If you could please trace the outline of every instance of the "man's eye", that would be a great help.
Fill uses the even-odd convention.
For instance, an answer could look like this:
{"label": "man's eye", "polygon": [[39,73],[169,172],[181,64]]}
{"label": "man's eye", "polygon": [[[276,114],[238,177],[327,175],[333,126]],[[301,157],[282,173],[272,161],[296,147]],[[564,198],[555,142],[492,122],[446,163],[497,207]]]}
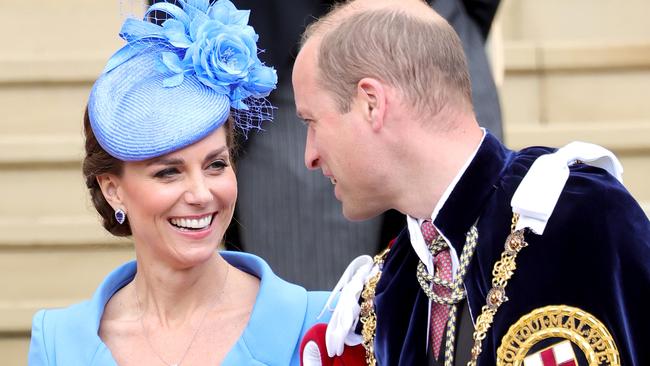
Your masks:
{"label": "man's eye", "polygon": [[178,174],[178,169],[174,168],[166,168],[154,174],[154,177],[157,178],[165,178],[170,177],[176,174]]}
{"label": "man's eye", "polygon": [[301,119],[303,125],[306,125],[304,126],[309,127],[312,123],[313,121],[310,119]]}

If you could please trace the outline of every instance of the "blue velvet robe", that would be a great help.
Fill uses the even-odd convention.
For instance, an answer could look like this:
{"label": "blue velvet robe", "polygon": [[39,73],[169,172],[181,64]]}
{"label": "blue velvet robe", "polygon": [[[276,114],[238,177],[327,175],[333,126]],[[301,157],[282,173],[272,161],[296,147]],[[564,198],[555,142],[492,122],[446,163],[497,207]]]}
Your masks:
{"label": "blue velvet robe", "polygon": [[[589,312],[602,322],[612,335],[620,353],[622,366],[650,366],[650,299],[650,222],[638,204],[618,181],[602,169],[581,164],[571,165],[569,178],[542,236],[526,233],[527,246],[517,256],[517,268],[505,289],[509,300],[500,307],[483,345],[483,351],[479,359],[479,366],[492,366],[496,364],[496,351],[509,328],[521,317],[535,309],[549,305],[569,305]],[[555,150],[543,147],[531,147],[518,152],[507,150],[493,135],[487,134],[476,155],[447,200],[435,220],[435,225],[451,242],[457,253],[461,253],[466,233],[478,218],[478,245],[464,281],[471,315],[474,321],[479,314],[491,285],[493,267],[503,251],[505,240],[510,231],[512,212],[510,201],[519,183],[537,157]],[[377,286],[375,303],[378,321],[375,347],[378,365],[426,365],[428,299],[421,289],[416,279],[417,256],[410,243],[408,230],[403,230],[391,250],[385,263],[381,279]]]}
{"label": "blue velvet robe", "polygon": [[[220,252],[224,259],[232,265],[259,278],[260,287],[250,319],[240,338],[227,355],[222,365],[274,365],[278,366],[299,365],[299,342],[306,331],[317,322],[325,322],[329,320],[329,312],[316,322],[317,318],[329,294],[325,292],[308,292],[303,288],[286,282],[276,276],[262,259],[251,254],[231,252]],[[98,336],[99,327],[104,308],[111,296],[133,279],[136,269],[136,262],[130,262],[113,271],[102,283],[91,300],[62,309],[48,310],[41,310],[34,316],[28,366],[56,365],[67,366],[77,365],[90,366],[116,366],[116,363],[107,347]]]}

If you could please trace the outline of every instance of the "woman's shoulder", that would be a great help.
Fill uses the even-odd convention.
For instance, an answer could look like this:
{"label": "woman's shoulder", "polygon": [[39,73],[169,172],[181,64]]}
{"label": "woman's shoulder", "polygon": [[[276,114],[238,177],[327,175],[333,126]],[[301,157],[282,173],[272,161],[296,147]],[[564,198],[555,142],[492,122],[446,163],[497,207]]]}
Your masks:
{"label": "woman's shoulder", "polygon": [[39,310],[34,316],[32,321],[31,340],[29,354],[29,366],[60,364],[62,359],[66,359],[66,355],[85,356],[90,356],[99,345],[101,341],[97,334],[104,307],[111,296],[132,279],[135,272],[135,262],[130,262],[120,266],[106,276],[96,290],[92,298],[66,307]]}
{"label": "woman's shoulder", "polygon": [[60,364],[60,360],[66,360],[66,355],[85,354],[84,350],[96,349],[100,341],[93,325],[97,315],[93,310],[91,301],[87,300],[64,308],[48,309],[39,310],[34,316],[32,321],[31,338],[28,360],[30,366],[51,365]]}
{"label": "woman's shoulder", "polygon": [[[135,262],[129,262],[119,266],[104,278],[93,294],[92,298],[64,307],[39,310],[34,317],[34,322],[39,324],[45,329],[66,327],[74,329],[82,329],[98,322],[109,299],[120,289],[131,281],[135,273]],[[95,321],[88,321],[92,319]]]}
{"label": "woman's shoulder", "polygon": [[[308,329],[318,322],[327,322],[329,318],[329,312],[319,318],[329,294],[321,291],[309,291],[298,285],[285,281],[275,274],[264,260],[254,255],[246,253],[225,251],[220,254],[230,264],[260,279],[260,284],[253,311],[246,329],[237,347],[238,351],[231,354],[229,360],[223,364],[241,364],[243,359],[236,358],[246,353],[252,359],[268,364],[298,364],[298,346],[301,339]],[[238,347],[242,347],[246,352],[241,351]]]}
{"label": "woman's shoulder", "polygon": [[[278,300],[290,302],[294,304],[299,303],[304,307],[306,312],[321,311],[329,295],[328,291],[308,291],[301,286],[287,281],[276,275],[265,260],[255,255],[249,253],[226,251],[222,251],[221,254],[228,263],[256,277],[260,280],[260,293],[257,300],[265,300],[266,295]],[[293,297],[288,296],[290,293]]]}

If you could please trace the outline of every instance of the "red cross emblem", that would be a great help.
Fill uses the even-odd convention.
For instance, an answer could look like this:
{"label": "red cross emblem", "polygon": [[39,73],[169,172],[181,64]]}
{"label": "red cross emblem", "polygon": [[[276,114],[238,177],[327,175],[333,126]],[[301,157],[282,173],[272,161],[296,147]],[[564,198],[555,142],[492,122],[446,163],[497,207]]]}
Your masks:
{"label": "red cross emblem", "polygon": [[524,366],[577,366],[577,361],[570,341],[567,340],[556,344],[543,350],[528,356],[524,360]]}

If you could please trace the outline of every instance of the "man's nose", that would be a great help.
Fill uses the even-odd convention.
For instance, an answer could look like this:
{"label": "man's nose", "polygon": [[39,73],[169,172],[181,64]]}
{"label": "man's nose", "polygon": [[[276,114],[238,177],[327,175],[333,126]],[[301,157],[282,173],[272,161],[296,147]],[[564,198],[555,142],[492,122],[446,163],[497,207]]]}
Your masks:
{"label": "man's nose", "polygon": [[308,169],[313,170],[318,169],[320,164],[318,151],[316,150],[311,129],[307,129],[307,133],[305,149],[304,157],[305,161],[305,165]]}

